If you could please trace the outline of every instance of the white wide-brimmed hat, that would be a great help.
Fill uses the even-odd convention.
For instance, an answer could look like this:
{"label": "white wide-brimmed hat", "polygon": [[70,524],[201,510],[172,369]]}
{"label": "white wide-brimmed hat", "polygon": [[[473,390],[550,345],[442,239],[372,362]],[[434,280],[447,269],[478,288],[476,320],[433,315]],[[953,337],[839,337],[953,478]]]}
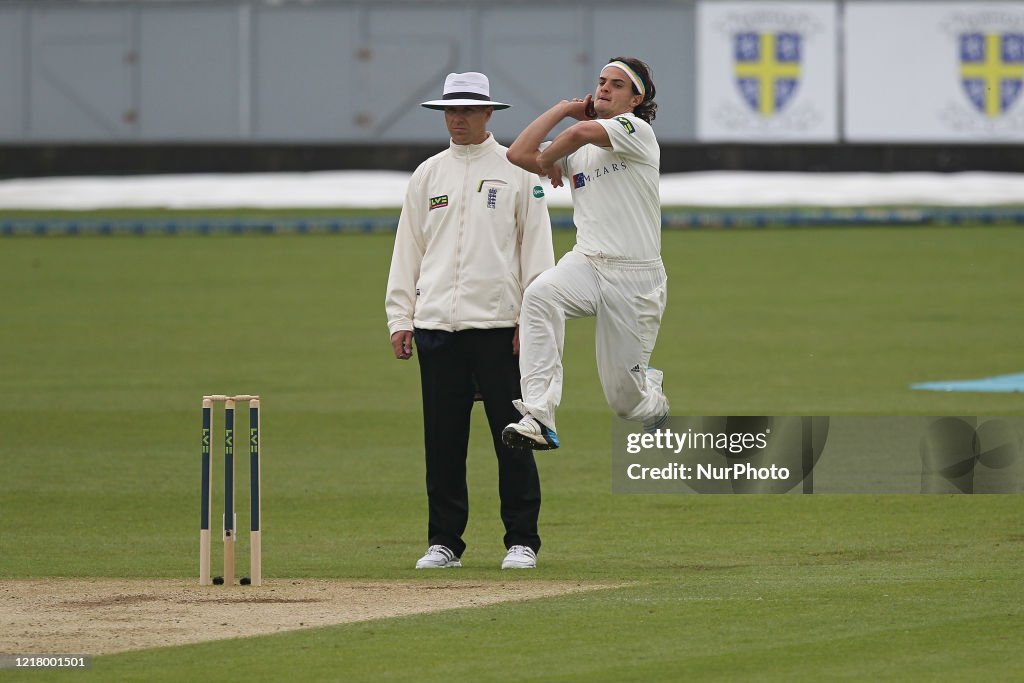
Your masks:
{"label": "white wide-brimmed hat", "polygon": [[477,72],[468,72],[464,73],[449,73],[445,80],[442,99],[424,102],[420,105],[429,109],[442,110],[449,106],[493,106],[495,110],[510,108],[511,105],[491,100],[489,92],[489,80],[484,74]]}

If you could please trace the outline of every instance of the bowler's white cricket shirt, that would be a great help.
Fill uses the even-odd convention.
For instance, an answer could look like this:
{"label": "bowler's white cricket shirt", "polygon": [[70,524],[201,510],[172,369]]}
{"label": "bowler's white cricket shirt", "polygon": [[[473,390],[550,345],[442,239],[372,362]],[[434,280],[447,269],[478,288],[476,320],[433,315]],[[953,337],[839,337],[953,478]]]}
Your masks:
{"label": "bowler's white cricket shirt", "polygon": [[570,185],[574,206],[574,221],[577,228],[576,250],[588,255],[644,260],[659,259],[661,249],[661,213],[659,183],[660,148],[651,125],[630,113],[614,117],[594,120],[605,128],[612,145],[610,149],[588,144],[562,160],[566,183]]}

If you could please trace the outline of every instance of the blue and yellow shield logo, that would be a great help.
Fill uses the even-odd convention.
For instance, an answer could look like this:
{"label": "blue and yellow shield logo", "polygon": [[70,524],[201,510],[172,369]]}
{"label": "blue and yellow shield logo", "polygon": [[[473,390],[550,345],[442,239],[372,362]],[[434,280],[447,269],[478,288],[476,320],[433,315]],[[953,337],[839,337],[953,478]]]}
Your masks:
{"label": "blue and yellow shield logo", "polygon": [[961,83],[969,99],[976,109],[991,118],[999,117],[1007,111],[1020,96],[1024,82],[1024,34],[1014,33],[988,33],[973,32],[959,34]]}
{"label": "blue and yellow shield logo", "polygon": [[769,117],[782,111],[796,92],[801,73],[802,37],[799,33],[789,32],[767,33],[743,32],[734,35],[735,75],[740,92],[747,104],[762,116]]}

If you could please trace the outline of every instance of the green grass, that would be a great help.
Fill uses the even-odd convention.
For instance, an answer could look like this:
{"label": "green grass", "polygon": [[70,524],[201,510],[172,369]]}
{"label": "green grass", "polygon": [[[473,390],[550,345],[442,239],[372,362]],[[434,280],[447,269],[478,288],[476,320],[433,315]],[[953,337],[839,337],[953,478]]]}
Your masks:
{"label": "green grass", "polygon": [[158,219],[162,220],[187,219],[231,219],[243,217],[257,217],[263,219],[312,217],[318,218],[347,217],[398,217],[400,208],[338,208],[292,207],[282,209],[232,208],[167,209],[156,207],[146,208],[104,208],[84,210],[20,209],[5,209],[2,218],[8,220],[32,220],[53,221],[123,219]]}
{"label": "green grass", "polygon": [[[196,573],[200,395],[212,392],[256,392],[264,395],[264,565],[267,576],[423,580],[410,566],[423,549],[426,526],[416,365],[392,359],[382,306],[392,238],[386,235],[291,237],[18,238],[0,241],[0,464],[0,577],[191,577]],[[569,323],[559,452],[539,455],[544,496],[541,567],[535,574],[509,576],[495,569],[502,553],[494,464],[480,414],[475,416],[470,463],[471,516],[464,570],[444,577],[470,581],[587,580],[630,584],[594,593],[241,640],[98,657],[91,671],[73,674],[87,680],[282,680],[450,681],[785,680],[1009,680],[1023,677],[1021,498],[1014,496],[612,496],[608,443],[612,421],[595,376],[592,320]],[[669,305],[653,362],[664,370],[674,414],[1020,415],[1022,396],[914,392],[910,383],[1021,372],[1024,230],[976,228],[666,232],[663,252],[670,275]],[[46,680],[46,674],[2,671],[0,678]],[[570,246],[571,234],[556,234],[559,254]]]}

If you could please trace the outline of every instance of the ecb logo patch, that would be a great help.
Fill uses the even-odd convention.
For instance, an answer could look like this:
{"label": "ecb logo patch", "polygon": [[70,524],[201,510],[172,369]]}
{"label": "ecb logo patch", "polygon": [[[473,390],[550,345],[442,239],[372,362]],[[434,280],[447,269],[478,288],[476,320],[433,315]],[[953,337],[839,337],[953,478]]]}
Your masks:
{"label": "ecb logo patch", "polygon": [[964,91],[975,108],[990,118],[995,118],[1004,114],[1018,99],[1024,86],[1024,33],[990,33],[970,32],[959,34],[960,62],[960,77]]}
{"label": "ecb logo patch", "polygon": [[430,198],[429,203],[429,210],[446,207],[448,206],[448,195],[442,195],[440,196]]}
{"label": "ecb logo patch", "polygon": [[586,183],[586,177],[584,173],[578,173],[573,176],[573,188],[578,189],[584,187]]}
{"label": "ecb logo patch", "polygon": [[489,188],[487,195],[487,209],[496,209],[496,204],[497,194],[498,190],[495,188]]}
{"label": "ecb logo patch", "polygon": [[616,117],[616,121],[621,124],[630,135],[634,134],[636,129],[630,120],[625,117]]}
{"label": "ecb logo patch", "polygon": [[790,101],[797,89],[801,73],[802,35],[794,32],[764,33],[741,32],[734,35],[734,72],[737,85],[744,100],[751,109],[767,118],[782,111]]}

